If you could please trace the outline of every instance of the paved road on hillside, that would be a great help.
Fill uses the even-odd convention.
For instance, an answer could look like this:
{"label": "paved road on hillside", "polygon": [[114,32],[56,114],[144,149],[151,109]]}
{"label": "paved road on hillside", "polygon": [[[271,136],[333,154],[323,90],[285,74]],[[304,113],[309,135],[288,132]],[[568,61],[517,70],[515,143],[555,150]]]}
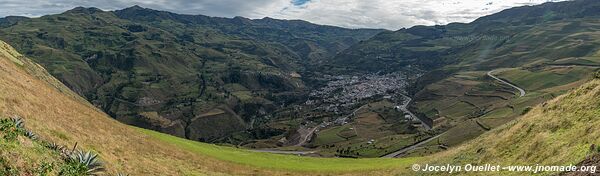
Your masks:
{"label": "paved road on hillside", "polygon": [[392,153],[383,156],[380,158],[393,158],[403,153],[405,153],[413,150],[420,146],[425,144],[438,138],[445,133],[441,133],[443,134],[440,134],[425,140],[407,147],[404,148]]}
{"label": "paved road on hillside", "polygon": [[494,79],[498,80],[500,82],[510,86],[516,89],[520,92],[520,96],[518,97],[522,97],[526,95],[526,94],[525,90],[515,85],[508,82],[493,75],[493,72],[498,70],[493,70],[488,72],[487,71],[487,75],[493,78]]}
{"label": "paved road on hillside", "polygon": [[[403,153],[405,153],[413,150],[429,142],[438,138],[445,133],[441,133],[443,134],[440,134],[420,142],[397,151],[383,156],[380,158],[393,158]],[[519,98],[520,97],[522,97],[526,95],[526,94],[525,90],[517,86],[499,78],[493,75],[493,73],[498,70],[493,70],[488,72],[487,71],[487,75],[500,82],[516,89],[520,92]],[[411,111],[406,110],[409,112]]]}
{"label": "paved road on hillside", "polygon": [[422,123],[423,127],[427,130],[431,130],[432,128],[433,127],[426,123],[425,122],[415,115],[409,110],[408,111],[408,106],[412,100],[412,98],[403,94],[401,95],[406,98],[406,101],[401,105],[400,106],[400,110],[408,114],[414,119],[416,119]]}

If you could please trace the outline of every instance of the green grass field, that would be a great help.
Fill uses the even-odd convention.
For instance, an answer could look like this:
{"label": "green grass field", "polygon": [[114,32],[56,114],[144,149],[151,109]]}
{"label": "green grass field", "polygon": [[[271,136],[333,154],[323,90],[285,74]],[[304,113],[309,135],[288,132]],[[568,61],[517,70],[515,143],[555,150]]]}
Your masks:
{"label": "green grass field", "polygon": [[596,66],[600,66],[600,57],[594,56],[592,57],[575,57],[560,59],[553,62],[552,64],[563,65],[583,65]]}
{"label": "green grass field", "polygon": [[498,74],[499,77],[509,80],[514,83],[520,86],[524,89],[530,91],[535,90],[539,90],[559,86],[568,84],[579,80],[586,77],[596,69],[589,68],[574,67],[572,68],[549,68],[539,71],[533,71],[518,69],[504,71]]}
{"label": "green grass field", "polygon": [[508,107],[501,107],[503,108],[496,109],[486,114],[479,119],[480,122],[488,126],[493,128],[504,124],[509,121],[515,119],[513,118],[519,114],[512,109]]}
{"label": "green grass field", "polygon": [[303,172],[320,172],[335,173],[359,171],[364,171],[399,168],[406,167],[420,160],[421,158],[384,159],[380,158],[362,159],[338,158],[325,158],[303,157],[291,155],[283,155],[257,152],[253,152],[246,150],[203,143],[183,139],[153,131],[142,129],[138,129],[142,132],[158,139],[175,145],[185,150],[195,153],[234,163],[246,165],[260,169],[270,169]]}
{"label": "green grass field", "polygon": [[360,153],[360,156],[365,157],[373,157],[375,158],[393,152],[391,151],[396,151],[411,145],[416,141],[412,139],[417,135],[394,135],[392,136],[387,136],[382,138],[378,138],[373,144],[359,143],[349,146],[352,148],[357,148],[352,151]]}
{"label": "green grass field", "polygon": [[350,125],[346,125],[344,126],[336,127],[323,130],[317,133],[317,136],[314,143],[317,145],[325,145],[340,142],[347,140],[338,135],[341,131],[345,129],[350,128]]}

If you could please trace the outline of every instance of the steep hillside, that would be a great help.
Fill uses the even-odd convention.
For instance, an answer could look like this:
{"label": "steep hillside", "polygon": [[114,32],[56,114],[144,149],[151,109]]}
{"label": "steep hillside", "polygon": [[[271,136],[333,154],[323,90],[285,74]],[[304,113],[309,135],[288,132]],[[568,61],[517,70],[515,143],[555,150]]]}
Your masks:
{"label": "steep hillside", "polygon": [[[313,158],[255,152],[203,143],[187,140],[156,132],[125,125],[111,118],[85,101],[47,73],[42,67],[21,55],[4,42],[0,42],[0,119],[18,116],[22,117],[27,130],[37,134],[37,141],[52,142],[70,149],[76,145],[78,149],[98,153],[101,161],[109,174],[124,173],[135,175],[296,175],[326,175],[330,174],[353,175],[362,175],[367,174],[386,175],[391,174],[389,170],[404,170],[406,166],[419,159],[417,158],[401,159],[359,159]],[[40,168],[54,168],[50,173],[57,173],[62,162],[57,153],[45,148],[37,142],[33,142],[21,136],[18,141],[6,141],[4,137],[0,140],[0,172],[12,171],[8,173],[35,173]],[[2,126],[0,136],[5,136]]]}
{"label": "steep hillside", "polygon": [[[596,129],[600,122],[599,116],[600,102],[600,80],[595,79],[564,95],[535,107],[529,113],[518,119],[486,133],[480,137],[471,141],[460,147],[438,155],[440,159],[432,163],[481,164],[520,165],[553,165],[564,166],[578,163],[585,159],[598,154],[598,144],[600,144],[600,134]],[[523,175],[523,172],[502,172],[497,174]],[[590,162],[586,164],[599,165],[597,161]],[[542,175],[551,175],[556,173],[549,172]]]}
{"label": "steep hillside", "polygon": [[[209,163],[195,165],[193,159],[187,160],[189,153],[140,133],[140,131],[117,122],[81,99],[66,95],[74,93],[47,74],[44,69],[20,55],[6,43],[2,42],[0,60],[0,112],[3,119],[17,115],[23,118],[27,128],[37,133],[40,138],[66,146],[71,147],[77,143],[80,148],[97,151],[106,164],[110,172],[124,172],[141,174],[162,173],[173,175],[193,170],[204,171]],[[161,162],[179,164],[168,166]],[[40,163],[28,163],[32,166]],[[136,167],[144,165],[148,167]]]}
{"label": "steep hillside", "polygon": [[113,12],[121,18],[136,22],[143,23],[174,33],[186,32],[184,31],[176,31],[167,23],[157,23],[157,21],[169,21],[185,24],[187,28],[194,28],[199,27],[216,29],[224,34],[264,42],[272,42],[282,45],[298,55],[302,59],[301,63],[308,65],[317,65],[330,57],[362,40],[365,40],[384,30],[374,29],[347,29],[338,27],[313,24],[302,20],[280,20],[266,17],[262,19],[250,19],[242,17],[236,17],[232,19],[226,18],[218,18],[199,15],[184,15],[163,11],[158,11],[137,6],[136,6]]}
{"label": "steep hillside", "polygon": [[271,19],[217,18],[198,15],[182,15],[135,6],[127,9],[107,12],[94,8],[76,8],[61,14],[44,16],[39,18],[26,18],[8,17],[0,20],[0,38],[13,45],[19,51],[41,64],[54,76],[108,114],[122,122],[191,139],[203,141],[214,141],[232,134],[261,126],[263,122],[269,120],[270,112],[276,107],[297,101],[305,95],[306,86],[304,79],[310,79],[310,65],[316,64],[342,50],[381,31],[377,30],[349,29],[317,25],[302,21],[288,21]]}

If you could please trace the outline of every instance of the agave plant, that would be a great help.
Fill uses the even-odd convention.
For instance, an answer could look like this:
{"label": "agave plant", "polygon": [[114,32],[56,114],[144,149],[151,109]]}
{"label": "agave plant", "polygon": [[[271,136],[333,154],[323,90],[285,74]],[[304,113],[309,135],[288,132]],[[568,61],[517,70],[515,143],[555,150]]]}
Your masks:
{"label": "agave plant", "polygon": [[53,143],[49,143],[45,146],[48,148],[55,151],[61,151],[65,148],[64,147],[56,143],[52,142]]}
{"label": "agave plant", "polygon": [[31,139],[32,140],[37,140],[38,138],[38,136],[34,133],[31,131],[27,130],[25,133],[25,136]]}
{"label": "agave plant", "polygon": [[104,171],[104,168],[102,167],[102,163],[99,160],[98,155],[91,152],[90,151],[86,152],[80,151],[76,151],[75,153],[71,154],[71,159],[76,162],[77,162],[85,166],[88,170],[86,171],[86,175],[95,175]]}
{"label": "agave plant", "polygon": [[23,119],[17,116],[16,116],[12,118],[12,120],[16,128],[21,129],[25,128],[24,127],[24,123]]}

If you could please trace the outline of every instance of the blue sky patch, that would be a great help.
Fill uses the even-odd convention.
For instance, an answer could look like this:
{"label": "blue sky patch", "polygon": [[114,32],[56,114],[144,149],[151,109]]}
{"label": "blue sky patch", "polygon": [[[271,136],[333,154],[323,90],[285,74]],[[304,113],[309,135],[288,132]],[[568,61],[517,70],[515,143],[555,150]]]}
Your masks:
{"label": "blue sky patch", "polygon": [[298,6],[304,5],[305,4],[311,0],[293,0],[291,1],[293,5]]}

